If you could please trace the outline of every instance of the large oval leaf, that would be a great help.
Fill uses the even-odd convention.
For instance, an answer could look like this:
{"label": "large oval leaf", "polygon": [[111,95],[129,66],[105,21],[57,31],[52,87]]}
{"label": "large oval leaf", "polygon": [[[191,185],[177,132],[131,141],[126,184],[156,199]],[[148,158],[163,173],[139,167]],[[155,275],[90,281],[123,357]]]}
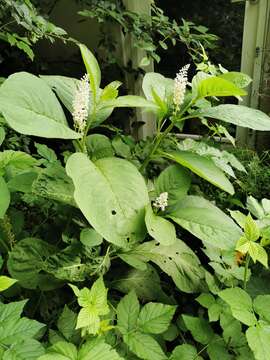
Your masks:
{"label": "large oval leaf", "polygon": [[76,153],[69,158],[66,166],[67,174],[72,178],[75,188],[74,198],[77,204],[89,222],[95,229],[99,233],[108,241],[113,243],[121,247],[128,247],[129,243],[133,243],[143,239],[146,231],[144,222],[145,208],[149,201],[146,185],[143,178],[134,165],[124,159],[114,158],[104,158],[99,160],[95,163],[89,160],[87,156],[81,153]]}
{"label": "large oval leaf", "polygon": [[167,246],[158,245],[155,241],[146,242],[136,248],[133,252],[146,261],[151,261],[157,265],[167,274],[171,276],[177,287],[182,291],[188,293],[197,292],[202,289],[202,280],[204,277],[204,271],[196,254],[181,240],[177,239],[173,245]]}
{"label": "large oval leaf", "polygon": [[238,241],[242,234],[241,229],[236,225],[232,219],[211,203],[203,198],[196,196],[187,196],[182,200],[177,209],[168,215],[174,221],[200,239],[205,243],[220,249],[229,250],[234,249],[237,241]]}
{"label": "large oval leaf", "polygon": [[[71,114],[73,111],[73,100],[76,89],[79,82],[78,79],[62,76],[41,76],[41,79],[45,81],[51,88],[53,90],[54,90],[61,101],[69,111]],[[90,92],[90,98],[89,113],[87,121],[92,121],[90,128],[93,128],[99,125],[109,117],[113,111],[113,107],[104,108],[98,106],[96,109],[95,117],[94,121],[92,118],[93,98]],[[98,89],[98,95],[102,93],[102,89]]]}
{"label": "large oval leaf", "polygon": [[200,99],[201,98],[212,96],[216,97],[223,96],[243,96],[247,95],[246,91],[243,90],[239,88],[233,83],[225,79],[217,77],[211,77],[201,81],[198,85],[197,91],[197,95]]}
{"label": "large oval leaf", "polygon": [[19,133],[49,138],[74,139],[80,138],[81,135],[72,130],[68,127],[64,113],[56,97],[48,85],[39,78],[31,74],[24,72],[20,72],[12,75],[8,78],[0,88],[0,111],[9,125]]}
{"label": "large oval leaf", "polygon": [[215,119],[224,121],[235,125],[250,128],[255,130],[266,131],[270,131],[270,118],[266,114],[261,111],[244,106],[238,105],[234,105],[226,104],[214,107],[210,107],[200,111],[193,114],[194,117],[207,117]]}
{"label": "large oval leaf", "polygon": [[164,156],[178,163],[183,166],[189,168],[193,172],[199,176],[203,178],[209,182],[230,194],[234,194],[234,189],[232,185],[221,170],[216,166],[214,162],[210,159],[191,152],[185,151],[177,151],[169,153],[163,153]]}

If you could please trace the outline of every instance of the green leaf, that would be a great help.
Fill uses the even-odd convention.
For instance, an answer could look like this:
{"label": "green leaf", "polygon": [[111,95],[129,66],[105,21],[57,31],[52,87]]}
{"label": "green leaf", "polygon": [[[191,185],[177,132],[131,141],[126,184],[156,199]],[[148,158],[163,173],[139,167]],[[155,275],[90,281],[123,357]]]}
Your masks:
{"label": "green leaf", "polygon": [[235,358],[230,354],[228,350],[228,346],[221,337],[217,336],[216,335],[213,341],[212,339],[212,341],[207,348],[207,352],[209,356],[210,360],[215,360],[219,358],[223,360],[234,360]]}
{"label": "green leaf", "polygon": [[109,314],[109,308],[107,302],[107,289],[106,289],[102,278],[101,277],[96,281],[95,281],[90,290],[88,288],[84,288],[80,290],[75,286],[70,284],[70,286],[74,292],[77,297],[78,303],[82,308],[80,311],[78,316],[76,329],[81,328],[87,327],[87,331],[91,334],[96,334],[100,327],[100,316]]}
{"label": "green leaf", "polygon": [[198,342],[204,345],[209,344],[213,338],[214,337],[214,333],[208,322],[204,319],[187,315],[182,315],[183,320],[185,325],[187,328],[191,333],[194,339]]}
{"label": "green leaf", "polygon": [[247,205],[246,203],[247,208],[256,218],[260,219],[264,218],[265,215],[263,207],[262,207],[256,199],[252,196],[248,196],[247,199]]}
{"label": "green leaf", "polygon": [[124,335],[129,333],[136,329],[139,314],[140,310],[140,306],[135,292],[131,291],[130,293],[122,298],[117,307],[117,326],[120,332]]}
{"label": "green leaf", "polygon": [[202,293],[196,300],[200,305],[208,309],[216,303],[215,299],[213,295],[208,293]]}
{"label": "green leaf", "polygon": [[233,84],[239,88],[244,88],[248,86],[252,81],[252,79],[246,74],[239,72],[227,72],[217,76],[219,77],[217,78],[221,78],[233,83]]}
{"label": "green leaf", "polygon": [[44,325],[34,320],[29,319],[24,317],[20,318],[22,312],[25,305],[26,301],[20,301],[7,304],[0,303],[0,341],[2,345],[7,346],[14,345],[20,342],[34,338],[38,333],[44,326]]}
{"label": "green leaf", "polygon": [[66,304],[57,322],[57,327],[58,329],[64,337],[68,340],[70,340],[74,334],[76,326],[77,318],[77,314],[70,310],[68,306]]}
{"label": "green leaf", "polygon": [[238,105],[234,105],[226,104],[210,108],[210,107],[194,113],[193,115],[197,117],[207,117],[227,122],[238,126],[245,127],[256,130],[265,131],[270,131],[270,118],[266,114],[261,111],[244,106]]}
{"label": "green leaf", "polygon": [[157,341],[155,340],[150,336],[149,335],[138,332],[132,332],[134,333],[124,335],[124,342],[128,345],[129,349],[141,359],[148,360],[163,360],[167,359],[167,358]]}
{"label": "green leaf", "polygon": [[260,295],[256,297],[253,302],[254,309],[257,314],[259,314],[260,318],[269,322],[270,322],[270,295]]}
{"label": "green leaf", "polygon": [[230,194],[234,194],[234,189],[232,185],[221,170],[218,168],[212,160],[206,157],[201,156],[191,152],[185,151],[176,151],[178,152],[165,153],[161,153],[166,157],[172,160],[189,169],[196,174],[209,182]]}
{"label": "green leaf", "polygon": [[246,217],[245,225],[244,227],[245,237],[250,241],[256,241],[259,239],[260,235],[260,230],[250,214]]}
{"label": "green leaf", "polygon": [[38,360],[78,360],[78,353],[76,347],[72,343],[64,342],[58,342],[48,349],[47,350],[45,355],[41,356]]}
{"label": "green leaf", "polygon": [[248,253],[251,257],[254,262],[258,261],[267,268],[268,266],[268,255],[265,249],[259,244],[252,241],[248,241],[245,237],[241,237],[238,243],[237,244],[236,250],[241,252],[245,254]]}
{"label": "green leaf", "polygon": [[269,359],[270,347],[270,326],[262,322],[259,322],[258,325],[248,328],[246,335],[249,347],[250,347],[254,354],[256,360],[267,360]]}
{"label": "green leaf", "polygon": [[73,139],[77,139],[82,136],[69,128],[63,111],[56,97],[48,85],[39,78],[31,74],[24,72],[12,74],[0,88],[0,110],[8,124],[16,131],[22,134],[31,135],[48,138]]}
{"label": "green leaf", "polygon": [[171,219],[184,228],[203,241],[203,243],[216,247],[220,249],[229,250],[234,249],[237,241],[242,235],[241,229],[234,223],[232,219],[211,203],[203,198],[196,196],[188,196],[181,200],[181,206],[179,205],[176,210],[172,212],[168,215]]}
{"label": "green leaf", "polygon": [[91,360],[89,359],[98,360],[125,360],[114,350],[113,350],[111,346],[105,343],[103,339],[101,339],[97,338],[86,342],[81,348],[79,351],[77,360]]}
{"label": "green leaf", "polygon": [[[43,288],[43,283],[45,280],[45,290],[48,285],[51,289],[55,287],[55,284],[52,280],[52,276],[42,274],[43,269],[44,271],[45,262],[48,257],[56,252],[56,248],[48,243],[36,238],[28,238],[21,240],[17,243],[12,250],[9,255],[8,263],[7,263],[9,272],[12,277],[18,280],[20,285],[28,289],[34,289],[38,287]],[[50,280],[49,284],[46,283],[46,280]]]}
{"label": "green leaf", "polygon": [[0,146],[1,146],[4,140],[6,135],[5,132],[4,128],[2,127],[0,127]]}
{"label": "green leaf", "polygon": [[76,206],[76,204],[73,196],[74,190],[74,186],[71,179],[67,175],[65,170],[62,166],[57,163],[53,163],[46,168],[39,172],[38,177],[33,181],[32,186],[32,192],[38,196],[40,196],[46,199],[50,199],[58,201],[72,206]]}
{"label": "green leaf", "polygon": [[33,339],[26,339],[26,340],[13,344],[12,345],[9,349],[4,352],[3,357],[0,358],[3,360],[36,360],[40,358],[44,353],[45,352],[43,346],[37,341]]}
{"label": "green leaf", "polygon": [[85,154],[77,153],[71,156],[68,160],[66,170],[68,175],[72,178],[75,188],[74,198],[80,209],[89,222],[97,232],[101,234],[106,240],[118,246],[127,247],[133,243],[143,239],[145,235],[145,227],[144,223],[145,207],[149,201],[147,189],[143,178],[134,165],[125,160],[116,158],[103,158],[94,163],[89,160]]}
{"label": "green leaf", "polygon": [[172,353],[172,355],[170,358],[170,360],[194,360],[194,359],[198,360],[202,360],[203,359],[199,356],[197,356],[197,351],[195,347],[191,345],[187,344],[183,344],[176,347]]}
{"label": "green leaf", "polygon": [[4,216],[9,206],[10,202],[10,193],[7,185],[3,177],[1,175],[0,178],[0,199],[1,197],[0,206],[0,218],[1,220]]}
{"label": "green leaf", "polygon": [[93,229],[91,228],[86,228],[82,230],[80,234],[80,239],[81,243],[85,246],[92,247],[97,246],[101,244],[103,240],[102,236]]}
{"label": "green leaf", "polygon": [[151,204],[149,204],[146,208],[146,210],[145,221],[148,232],[155,240],[161,244],[166,246],[173,245],[176,241],[176,233],[174,225],[170,222],[164,218],[155,214],[154,213],[152,209]]}
{"label": "green leaf", "polygon": [[98,103],[97,102],[97,98],[98,96],[101,79],[101,73],[99,65],[95,57],[91,51],[85,46],[85,45],[81,44],[79,46],[84,63],[89,77],[90,85],[93,94],[94,102]]}
{"label": "green leaf", "polygon": [[121,253],[122,254],[118,254],[118,257],[125,262],[136,269],[143,271],[147,270],[147,264],[143,261],[140,258],[140,257],[135,254]]}
{"label": "green leaf", "polygon": [[233,316],[237,319],[243,323],[249,326],[256,324],[257,320],[254,314],[252,305],[252,301],[248,293],[241,289],[242,288],[234,287],[236,288],[226,289],[222,291],[217,294],[230,306]]}
{"label": "green leaf", "polygon": [[100,108],[107,108],[126,107],[136,107],[149,108],[154,110],[158,109],[157,105],[153,102],[149,101],[142,97],[134,95],[124,95],[126,96],[121,96],[116,99],[112,100],[104,101],[100,104]]}
{"label": "green leaf", "polygon": [[5,290],[7,289],[17,282],[17,280],[6,276],[0,276],[0,292]]}
{"label": "green leaf", "polygon": [[147,303],[141,310],[138,319],[138,324],[139,330],[145,333],[155,334],[159,334],[165,332],[168,328],[176,310],[176,306],[167,305],[159,303]]}
{"label": "green leaf", "polygon": [[114,150],[111,143],[110,139],[104,135],[100,134],[92,134],[88,136],[87,135],[86,144],[87,150],[92,161],[94,161],[104,157],[110,157],[114,156]]}
{"label": "green leaf", "polygon": [[48,160],[49,163],[53,163],[57,161],[57,156],[54,150],[50,149],[47,145],[43,144],[35,143],[35,146],[39,155],[47,160]]}
{"label": "green leaf", "polygon": [[115,279],[110,283],[111,287],[116,289],[124,293],[128,293],[133,290],[134,290],[139,298],[145,301],[152,301],[154,300],[167,303],[171,303],[171,299],[170,299],[161,288],[160,279],[158,273],[155,268],[148,264],[146,264],[146,269],[144,270],[132,269],[126,272],[125,272],[124,276],[121,276],[117,279]]}
{"label": "green leaf", "polygon": [[101,96],[101,100],[104,101],[114,99],[118,96],[118,88],[123,84],[119,81],[113,81],[105,87],[102,91]]}
{"label": "green leaf", "polygon": [[157,179],[155,183],[155,189],[157,195],[164,192],[168,192],[168,202],[169,206],[175,205],[186,195],[190,187],[191,183],[191,176],[189,171],[185,168],[177,164],[168,166],[165,170],[163,170],[160,174]]}
{"label": "green leaf", "polygon": [[198,94],[197,96],[198,98],[202,98],[212,96],[210,97],[231,96],[243,96],[247,95],[246,91],[243,90],[239,88],[231,82],[227,80],[220,77],[211,77],[201,81],[198,85],[197,90]]}
{"label": "green leaf", "polygon": [[196,255],[184,242],[179,239],[178,238],[174,245],[168,246],[163,246],[158,244],[154,241],[146,242],[135,249],[134,252],[147,261],[151,261],[157,265],[167,274],[171,276],[177,287],[181,290],[188,293],[196,292],[201,289],[201,283],[204,276],[204,272]]}
{"label": "green leaf", "polygon": [[26,153],[21,151],[6,150],[2,152],[0,152],[0,170],[6,171],[13,176],[14,176],[21,173],[25,173],[26,170],[32,170],[33,172],[33,167],[39,165],[38,161],[35,159],[30,155]]}

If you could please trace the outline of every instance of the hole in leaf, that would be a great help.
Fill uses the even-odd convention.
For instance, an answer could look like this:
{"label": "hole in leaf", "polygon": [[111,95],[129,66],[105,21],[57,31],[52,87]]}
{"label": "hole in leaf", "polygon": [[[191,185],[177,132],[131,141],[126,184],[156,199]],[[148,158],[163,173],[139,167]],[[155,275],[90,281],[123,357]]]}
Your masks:
{"label": "hole in leaf", "polygon": [[111,213],[112,215],[116,215],[116,211],[114,210],[112,210]]}
{"label": "hole in leaf", "polygon": [[176,252],[176,255],[179,255],[179,252]]}
{"label": "hole in leaf", "polygon": [[169,257],[169,260],[172,260],[172,257]]}
{"label": "hole in leaf", "polygon": [[128,236],[126,240],[127,240],[128,243],[130,240],[130,238]]}

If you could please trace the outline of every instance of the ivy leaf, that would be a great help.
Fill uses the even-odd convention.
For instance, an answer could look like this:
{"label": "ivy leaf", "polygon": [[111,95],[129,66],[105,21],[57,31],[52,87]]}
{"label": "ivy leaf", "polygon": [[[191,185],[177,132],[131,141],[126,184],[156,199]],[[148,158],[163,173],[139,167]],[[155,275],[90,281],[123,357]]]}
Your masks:
{"label": "ivy leaf", "polygon": [[132,331],[136,328],[139,314],[140,310],[140,306],[136,295],[134,291],[131,291],[130,293],[122,298],[117,307],[117,325],[119,329],[119,330],[123,335],[127,334]]}
{"label": "ivy leaf", "polygon": [[124,342],[128,345],[129,349],[141,359],[148,360],[166,360],[167,358],[157,341],[155,340],[150,336],[149,335],[138,332],[133,332],[132,334],[128,334],[124,335]]}
{"label": "ivy leaf", "polygon": [[145,333],[155,334],[159,334],[165,332],[168,328],[176,310],[176,306],[162,304],[160,303],[148,303],[141,309],[138,320],[138,326],[141,331]]}
{"label": "ivy leaf", "polygon": [[152,209],[151,204],[149,204],[146,208],[146,210],[145,221],[148,232],[155,240],[165,246],[172,245],[176,242],[176,233],[174,225],[171,222],[164,218],[155,214],[154,213]]}
{"label": "ivy leaf", "polygon": [[236,288],[226,289],[222,291],[218,294],[221,298],[223,300],[230,306],[233,316],[240,321],[245,324],[249,326],[256,324],[257,320],[254,314],[252,304],[252,300],[248,294],[248,293],[241,289],[242,288],[234,287]]}

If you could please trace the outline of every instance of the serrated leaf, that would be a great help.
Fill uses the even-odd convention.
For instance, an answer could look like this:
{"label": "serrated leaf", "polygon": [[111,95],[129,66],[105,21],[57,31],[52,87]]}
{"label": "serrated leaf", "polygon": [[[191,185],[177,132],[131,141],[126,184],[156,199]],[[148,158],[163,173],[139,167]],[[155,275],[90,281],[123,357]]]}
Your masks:
{"label": "serrated leaf", "polygon": [[217,294],[230,306],[233,316],[237,319],[243,323],[249,326],[256,324],[257,320],[253,312],[252,301],[248,293],[241,289],[242,288],[234,287],[236,288],[226,289],[222,291]]}
{"label": "serrated leaf", "polygon": [[31,339],[26,339],[26,340],[16,343],[12,344],[10,348],[4,352],[4,353],[1,358],[3,360],[36,360],[40,358],[44,353],[45,352],[43,347],[37,340]]}
{"label": "serrated leaf", "polygon": [[256,241],[259,239],[260,235],[260,230],[257,225],[255,221],[253,219],[250,214],[246,217],[246,219],[244,229],[245,234],[246,238],[250,241]]}
{"label": "serrated leaf", "polygon": [[117,325],[120,331],[123,335],[127,334],[135,329],[136,329],[139,314],[140,310],[140,306],[135,292],[131,291],[130,293],[122,298],[117,307]]}
{"label": "serrated leaf", "polygon": [[66,304],[57,322],[57,327],[58,329],[64,337],[68,340],[70,340],[74,333],[76,326],[77,318],[77,314],[70,310]]}
{"label": "serrated leaf", "polygon": [[167,359],[167,358],[157,341],[155,340],[150,336],[149,335],[138,332],[133,332],[132,334],[128,335],[129,334],[124,335],[124,342],[128,345],[129,349],[141,359],[148,360],[163,360]]}
{"label": "serrated leaf", "polygon": [[175,349],[174,349],[170,358],[170,360],[192,360],[196,359],[198,360],[202,360],[201,356],[199,356],[197,355],[197,351],[195,347],[189,344],[185,344],[177,346]]}
{"label": "serrated leaf", "polygon": [[176,242],[176,233],[174,225],[171,222],[164,218],[155,214],[154,213],[152,209],[151,204],[149,204],[146,208],[145,222],[149,235],[153,237],[156,241],[163,245],[167,246],[172,245]]}
{"label": "serrated leaf", "polygon": [[147,303],[141,310],[138,319],[138,324],[139,330],[145,333],[155,334],[159,334],[166,331],[168,328],[176,310],[176,306],[167,305],[159,303]]}

